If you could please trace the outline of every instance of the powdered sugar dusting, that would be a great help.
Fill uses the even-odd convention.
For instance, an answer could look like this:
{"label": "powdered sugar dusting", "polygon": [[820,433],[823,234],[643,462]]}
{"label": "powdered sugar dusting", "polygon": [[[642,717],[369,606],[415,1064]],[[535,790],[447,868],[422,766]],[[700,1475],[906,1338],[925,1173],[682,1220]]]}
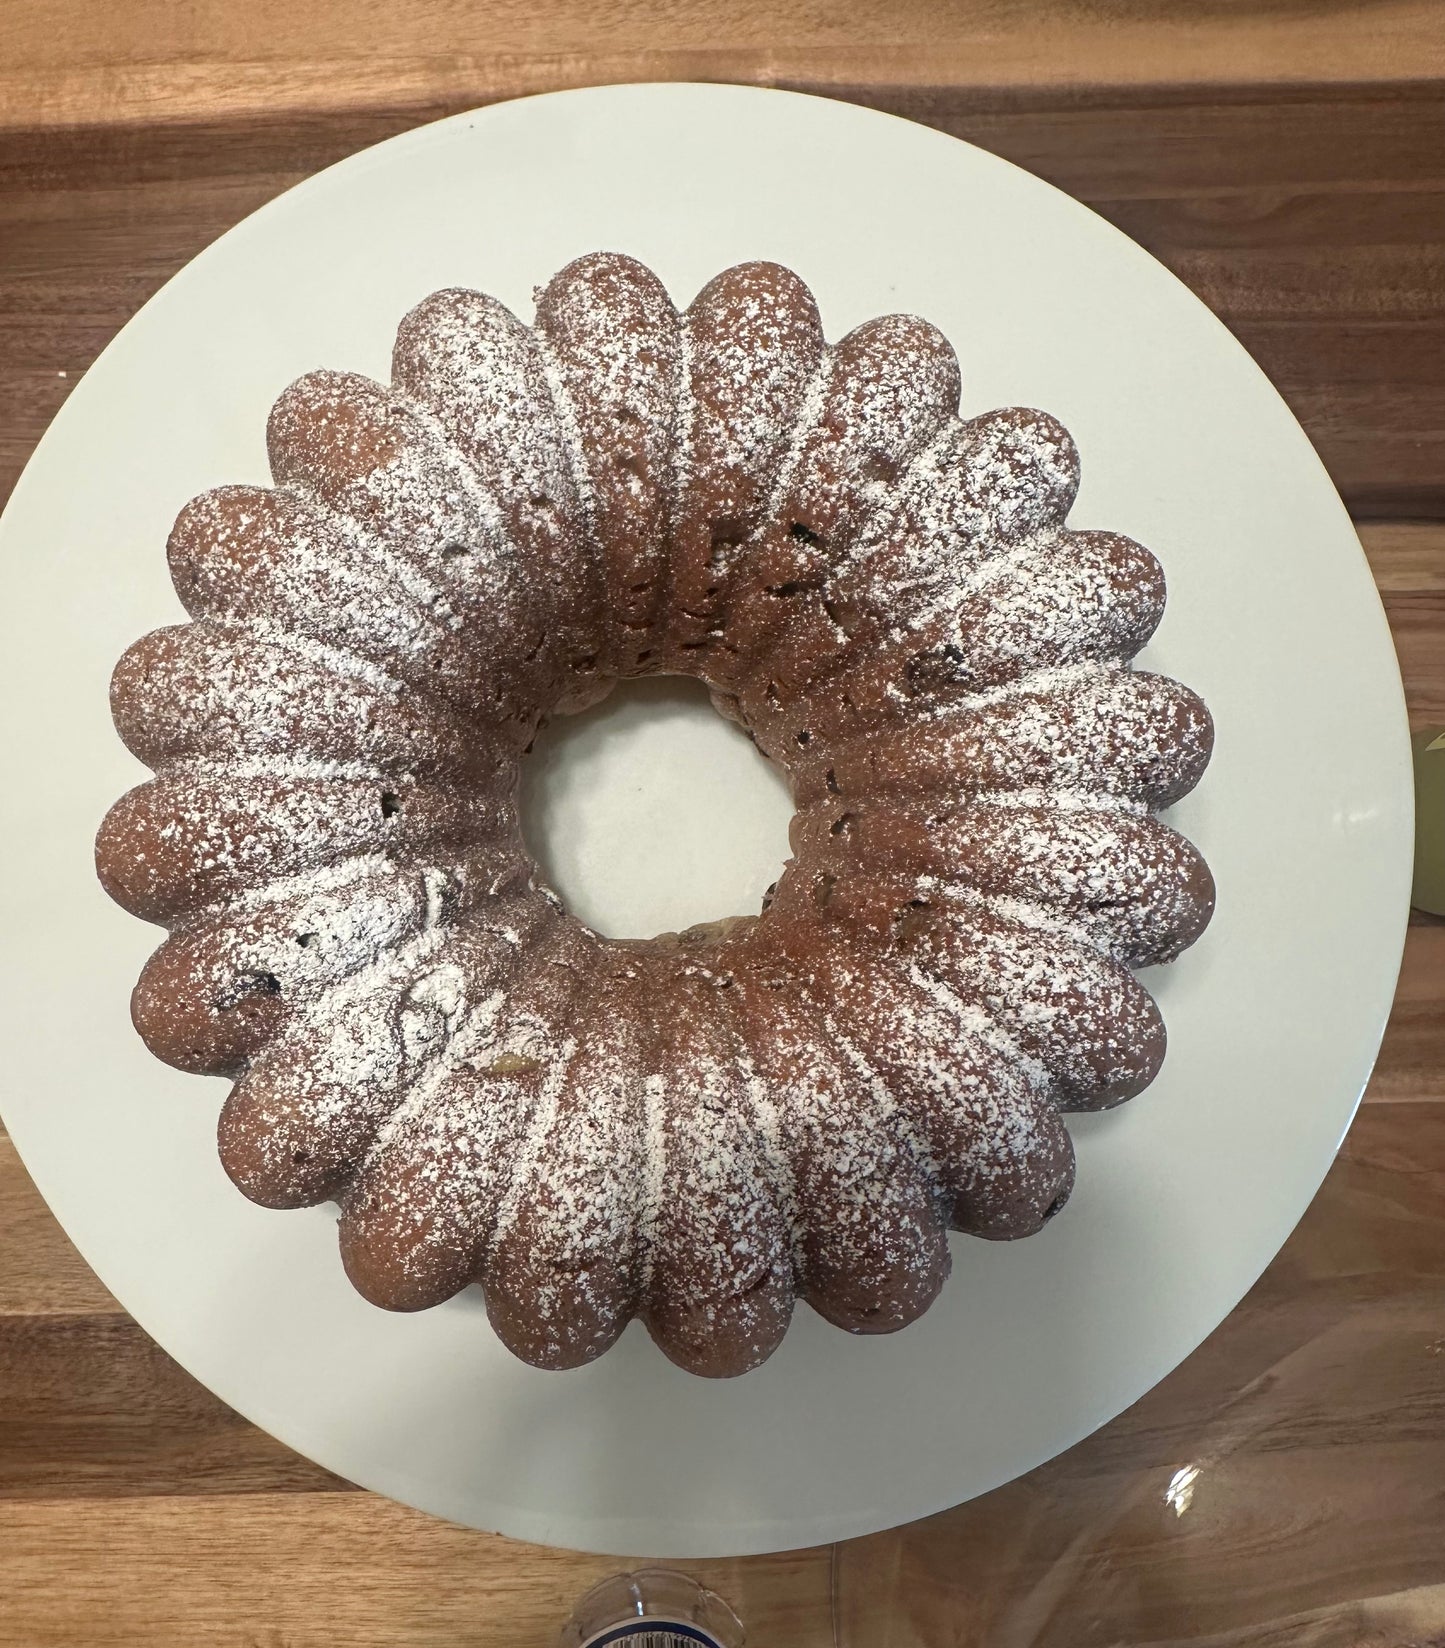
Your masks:
{"label": "powdered sugar dusting", "polygon": [[[191,623],[140,640],[117,666],[112,696],[121,735],[158,776],[116,804],[97,843],[102,880],[125,906],[172,929],[136,989],[136,1024],[162,1058],[238,1077],[221,1123],[222,1160],[245,1192],[278,1207],[337,1199],[347,1270],[368,1298],[411,1310],[480,1280],[502,1341],[538,1366],[574,1366],[604,1352],[634,1313],[682,1367],[736,1373],[771,1354],[798,1291],[850,1332],[897,1328],[926,1308],[947,1272],[946,1226],[999,1238],[1030,1234],[1063,1205],[1074,1168],[1059,1110],[1118,1102],[1148,1081],[1163,1053],[1162,1024],[1128,967],[1169,960],[1200,933],[1213,897],[1203,859],[1153,815],[1198,781],[1213,741],[1207,710],[1183,686],[1129,667],[1164,611],[1158,562],[1126,537],[1068,528],[1079,455],[1055,419],[1021,407],[960,419],[958,364],[946,339],[915,316],[880,317],[828,348],[811,294],[791,272],[763,262],[725,271],[680,316],[650,270],[611,252],[577,260],[541,291],[532,328],[480,292],[436,292],[401,323],[391,389],[333,371],[308,374],[280,398],[268,429],[276,488],[218,488],[181,512],[168,553]],[[629,945],[599,939],[564,911],[527,856],[513,802],[519,758],[543,718],[594,699],[615,677],[662,669],[698,674],[793,781],[800,805],[795,857],[761,918]]]}

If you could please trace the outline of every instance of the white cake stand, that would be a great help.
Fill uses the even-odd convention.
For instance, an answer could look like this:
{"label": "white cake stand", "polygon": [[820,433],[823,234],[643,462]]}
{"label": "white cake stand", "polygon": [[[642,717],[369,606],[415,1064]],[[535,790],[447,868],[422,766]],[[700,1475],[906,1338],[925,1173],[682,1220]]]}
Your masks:
{"label": "white cake stand", "polygon": [[[575,92],[514,102],[414,131],[340,164],[266,206],[195,259],[129,324],[78,386],[26,471],[3,522],[7,851],[0,942],[5,1121],[43,1194],[100,1277],[171,1355],[236,1409],[332,1471],[440,1515],[540,1542],[672,1556],[754,1552],[868,1533],[982,1493],[1065,1448],[1130,1405],[1217,1325],[1268,1263],[1314,1194],[1351,1119],[1385,1021],[1403,938],[1411,817],[1401,685],[1382,613],[1351,525],[1303,433],[1243,349],[1169,273],[1099,218],[1028,174],[940,133],[837,102],[729,87],[649,86]],[[344,1282],[328,1209],[282,1216],[249,1206],[222,1178],[211,1136],[222,1089],[155,1064],[128,1025],[128,991],[157,935],[106,902],[91,874],[91,836],[108,803],[139,775],[111,731],[105,688],[114,658],[141,631],[179,617],[161,550],[177,507],[213,483],[266,479],[262,434],[268,403],[293,376],[322,363],[384,376],[394,323],[425,292],[458,282],[494,291],[530,318],[530,291],[572,256],[601,246],[640,255],[684,303],[718,268],[747,257],[782,259],[814,286],[831,336],[882,310],[916,310],[944,327],[963,360],[965,409],[1032,403],[1061,416],[1083,449],[1085,480],[1073,521],[1125,530],[1157,551],[1170,577],[1170,610],[1146,661],[1199,688],[1218,718],[1217,759],[1176,820],[1208,854],[1221,890],[1217,920],[1197,949],[1152,983],[1168,1019],[1172,1050],[1158,1083],[1122,1113],[1078,1122],[1079,1187],[1067,1213],[1038,1238],[1009,1248],[959,1240],[947,1293],[923,1321],[895,1338],[852,1341],[802,1310],[783,1348],[761,1371],[729,1384],[702,1383],[669,1367],[636,1327],[593,1368],[550,1376],[512,1361],[471,1297],[411,1319],[372,1310]],[[778,798],[762,779],[737,786],[742,829],[691,870],[705,914],[744,884]],[[659,806],[705,782],[717,744],[681,739]],[[622,867],[596,895],[616,920],[641,909],[646,889]],[[642,739],[608,773],[613,802],[633,779]]]}

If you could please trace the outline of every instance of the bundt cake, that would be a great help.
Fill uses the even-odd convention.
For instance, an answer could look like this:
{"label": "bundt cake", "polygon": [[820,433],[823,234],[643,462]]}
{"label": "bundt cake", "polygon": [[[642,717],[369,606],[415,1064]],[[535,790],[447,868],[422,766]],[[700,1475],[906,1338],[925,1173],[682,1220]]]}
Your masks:
{"label": "bundt cake", "polygon": [[[236,1079],[218,1124],[222,1162],[241,1191],[270,1208],[337,1202],[344,1268],[364,1297],[395,1310],[420,1310],[479,1282],[498,1336],[527,1363],[561,1369],[595,1359],[636,1314],[668,1357],[700,1375],[739,1374],[773,1352],[798,1296],[849,1332],[891,1332],[926,1310],[949,1270],[948,1230],[1004,1240],[1035,1233],[1068,1199],[1075,1166],[1063,1112],[1115,1105],[1148,1085],[1164,1054],[1164,1024],[1131,968],[1170,960],[1198,936],[1212,911],[1212,879],[1198,851],[1155,816],[1196,784],[1212,749],[1209,713],[1187,687],[1129,666],[1162,617],[1165,582],[1154,556],[1124,536],[1065,527],[1079,472],[1070,434],[1046,413],[1016,407],[962,419],[958,362],[941,332],[911,315],[875,318],[828,346],[810,290],[788,269],[760,261],[725,270],[680,315],[658,278],[633,259],[604,252],[574,261],[540,291],[533,327],[475,290],[436,291],[401,321],[389,388],[345,372],[314,371],[284,391],[268,423],[274,487],[221,486],[185,506],[168,541],[173,581],[192,622],[146,635],[119,662],[111,696],[119,734],[155,776],[117,802],[98,834],[100,879],[124,908],[169,930],[133,993],[137,1030],[168,1064]],[[788,777],[796,797],[791,858],[760,913],[643,941],[606,940],[569,915],[526,853],[516,808],[518,766],[544,719],[594,702],[619,679],[657,671],[695,676]]]}

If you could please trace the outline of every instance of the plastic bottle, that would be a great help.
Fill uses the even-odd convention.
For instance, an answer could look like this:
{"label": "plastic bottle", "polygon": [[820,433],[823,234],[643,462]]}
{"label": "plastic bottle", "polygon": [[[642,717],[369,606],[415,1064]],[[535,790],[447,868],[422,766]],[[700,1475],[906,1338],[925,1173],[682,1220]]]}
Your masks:
{"label": "plastic bottle", "polygon": [[681,1573],[659,1567],[615,1575],[599,1583],[581,1599],[559,1638],[559,1648],[724,1648],[743,1648],[744,1634],[740,1621],[723,1600]]}

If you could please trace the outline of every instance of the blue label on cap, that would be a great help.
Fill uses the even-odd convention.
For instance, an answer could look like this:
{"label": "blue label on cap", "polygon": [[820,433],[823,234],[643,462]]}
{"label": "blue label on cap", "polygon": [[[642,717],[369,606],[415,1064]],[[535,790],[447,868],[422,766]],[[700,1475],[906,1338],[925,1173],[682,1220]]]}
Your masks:
{"label": "blue label on cap", "polygon": [[631,1621],[605,1630],[587,1641],[583,1648],[608,1648],[615,1644],[625,1643],[630,1648],[724,1648],[717,1638],[693,1625],[652,1618]]}

